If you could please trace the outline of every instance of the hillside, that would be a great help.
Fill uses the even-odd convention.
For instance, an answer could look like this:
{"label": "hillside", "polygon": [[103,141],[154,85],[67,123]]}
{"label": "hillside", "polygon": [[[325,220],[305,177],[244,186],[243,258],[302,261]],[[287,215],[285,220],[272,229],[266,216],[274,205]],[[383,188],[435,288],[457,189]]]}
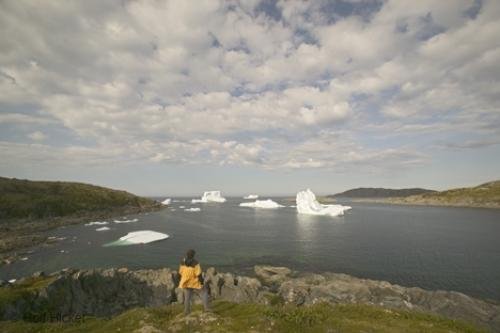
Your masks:
{"label": "hillside", "polygon": [[380,198],[401,197],[405,197],[435,192],[436,191],[419,188],[397,189],[375,188],[357,188],[355,189],[347,190],[347,191],[327,196],[330,198]]}
{"label": "hillside", "polygon": [[47,238],[41,232],[64,225],[75,224],[87,221],[91,219],[103,219],[111,217],[148,211],[158,209],[161,205],[153,200],[136,196],[130,193],[87,184],[67,182],[33,181],[0,177],[0,259],[7,264],[13,261],[18,257],[17,253],[5,254],[5,252],[27,247],[46,242]]}
{"label": "hillside", "polygon": [[493,181],[476,186],[476,187],[452,189],[444,191],[410,196],[405,198],[395,198],[389,199],[389,203],[406,204],[429,205],[448,206],[471,207],[500,208],[500,181]]}
{"label": "hillside", "polygon": [[139,197],[124,191],[114,190],[102,187],[79,183],[67,182],[34,181],[4,178],[0,176],[0,221],[10,219],[37,219],[68,216],[97,211],[109,211],[118,208],[134,207],[138,208],[150,206],[156,204],[153,200]]}

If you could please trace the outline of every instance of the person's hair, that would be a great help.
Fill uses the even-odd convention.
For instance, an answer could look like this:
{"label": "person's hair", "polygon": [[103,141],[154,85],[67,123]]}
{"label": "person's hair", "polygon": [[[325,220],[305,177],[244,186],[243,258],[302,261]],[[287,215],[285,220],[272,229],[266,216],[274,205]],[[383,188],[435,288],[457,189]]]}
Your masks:
{"label": "person's hair", "polygon": [[189,249],[186,253],[186,259],[193,259],[196,253],[194,249]]}
{"label": "person's hair", "polygon": [[181,264],[192,267],[196,266],[198,264],[197,260],[194,259],[195,254],[196,254],[195,250],[191,249],[189,249],[186,253],[186,255],[184,259],[182,260]]}

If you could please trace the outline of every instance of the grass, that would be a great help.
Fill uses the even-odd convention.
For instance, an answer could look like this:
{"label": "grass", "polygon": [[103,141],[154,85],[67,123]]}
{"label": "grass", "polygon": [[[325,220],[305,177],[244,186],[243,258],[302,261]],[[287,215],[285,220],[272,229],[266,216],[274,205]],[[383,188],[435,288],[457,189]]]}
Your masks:
{"label": "grass", "polygon": [[459,206],[482,207],[500,208],[500,181],[496,181],[469,188],[461,188],[438,192],[433,193],[429,193],[402,198],[395,198],[395,203],[425,204],[444,205]]}
{"label": "grass", "polygon": [[67,182],[34,181],[4,178],[0,177],[0,220],[17,219],[39,219],[66,216],[95,211],[101,211],[119,207],[138,207],[154,205],[154,200],[139,197],[124,191],[120,191],[86,184]]}
{"label": "grass", "polygon": [[32,323],[24,321],[10,322],[0,322],[0,331],[5,333],[46,332],[61,332],[65,333],[88,332],[92,333],[117,332],[303,332],[412,332],[434,332],[438,333],[463,332],[471,333],[484,331],[463,322],[446,319],[438,316],[415,312],[391,310],[373,306],[352,304],[345,305],[318,304],[310,306],[299,307],[288,305],[267,306],[258,304],[237,304],[224,301],[213,302],[213,313],[202,313],[200,306],[195,306],[192,314],[184,318],[181,305],[173,305],[154,308],[136,308],[109,319],[85,317],[83,321],[68,323]]}

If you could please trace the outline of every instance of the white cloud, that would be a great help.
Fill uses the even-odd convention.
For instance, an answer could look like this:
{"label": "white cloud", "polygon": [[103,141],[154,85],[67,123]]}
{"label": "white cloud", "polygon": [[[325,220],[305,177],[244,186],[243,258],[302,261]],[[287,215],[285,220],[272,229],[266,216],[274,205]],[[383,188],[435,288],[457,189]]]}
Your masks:
{"label": "white cloud", "polygon": [[28,137],[34,141],[42,141],[46,139],[47,137],[43,132],[37,131],[29,134]]}
{"label": "white cloud", "polygon": [[[7,1],[0,3],[0,48],[5,51],[0,57],[0,124],[12,124],[27,137],[41,142],[49,132],[36,126],[45,125],[61,126],[75,137],[63,147],[26,145],[4,137],[3,152],[19,162],[30,157],[34,159],[62,154],[61,163],[69,163],[69,157],[95,164],[144,160],[154,163],[202,163],[248,165],[269,169],[284,168],[322,168],[341,169],[351,165],[366,165],[378,169],[417,165],[429,159],[428,153],[419,151],[418,141],[431,132],[452,138],[465,133],[469,136],[500,135],[495,124],[500,124],[500,39],[500,4],[486,0],[475,19],[463,14],[471,5],[470,1],[443,2],[421,1],[413,3],[389,0],[368,17],[325,12],[321,2],[278,2],[283,19],[279,20],[255,12],[259,2],[211,1],[143,1],[119,3],[86,2],[50,3]],[[416,144],[403,144],[398,138],[383,144],[367,144],[367,138],[401,137],[412,134]],[[28,103],[34,111],[18,111]]]}

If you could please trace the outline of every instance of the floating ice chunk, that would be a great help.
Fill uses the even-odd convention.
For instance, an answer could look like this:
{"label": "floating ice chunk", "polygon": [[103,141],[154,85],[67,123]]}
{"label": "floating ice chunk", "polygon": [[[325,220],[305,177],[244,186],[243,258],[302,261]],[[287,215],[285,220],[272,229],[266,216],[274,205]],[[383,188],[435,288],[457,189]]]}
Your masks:
{"label": "floating ice chunk", "polygon": [[245,207],[257,208],[268,209],[273,209],[283,207],[285,207],[277,203],[270,199],[266,199],[268,200],[257,200],[254,202],[248,202],[240,203],[240,205],[238,206]]}
{"label": "floating ice chunk", "polygon": [[84,225],[86,226],[101,225],[106,225],[109,223],[105,221],[100,222],[102,221],[97,221],[95,222],[91,222]]}
{"label": "floating ice chunk", "polygon": [[120,246],[125,245],[144,244],[166,239],[170,236],[163,233],[147,230],[143,230],[141,231],[137,231],[131,232],[115,241],[110,243],[105,244],[104,246]]}
{"label": "floating ice chunk", "polygon": [[255,194],[250,194],[242,198],[244,199],[253,200],[258,199],[259,196]]}
{"label": "floating ice chunk", "polygon": [[16,282],[16,279],[12,279],[8,280],[8,282],[12,284]]}
{"label": "floating ice chunk", "polygon": [[179,208],[184,209],[186,207],[184,206],[179,206]]}
{"label": "floating ice chunk", "polygon": [[191,203],[202,203],[215,202],[222,203],[226,201],[226,199],[222,196],[220,191],[205,191],[201,199],[192,199]]}
{"label": "floating ice chunk", "polygon": [[136,218],[132,219],[126,220],[115,220],[112,222],[117,223],[129,223],[138,222],[138,219]]}
{"label": "floating ice chunk", "polygon": [[199,208],[194,207],[192,208],[185,209],[186,212],[198,212],[202,210]]}
{"label": "floating ice chunk", "polygon": [[107,231],[111,229],[108,227],[100,227],[102,228],[97,228],[96,231]]}
{"label": "floating ice chunk", "polygon": [[25,261],[28,260],[28,257],[24,257],[20,258],[21,261]]}
{"label": "floating ice chunk", "polygon": [[303,191],[299,191],[296,196],[297,211],[302,214],[319,215],[335,216],[339,216],[343,215],[345,211],[346,211],[352,208],[350,206],[334,205],[323,205],[318,202],[313,192],[309,189]]}
{"label": "floating ice chunk", "polygon": [[169,198],[167,198],[161,202],[163,203],[161,204],[165,205],[169,205],[171,203],[171,199]]}

